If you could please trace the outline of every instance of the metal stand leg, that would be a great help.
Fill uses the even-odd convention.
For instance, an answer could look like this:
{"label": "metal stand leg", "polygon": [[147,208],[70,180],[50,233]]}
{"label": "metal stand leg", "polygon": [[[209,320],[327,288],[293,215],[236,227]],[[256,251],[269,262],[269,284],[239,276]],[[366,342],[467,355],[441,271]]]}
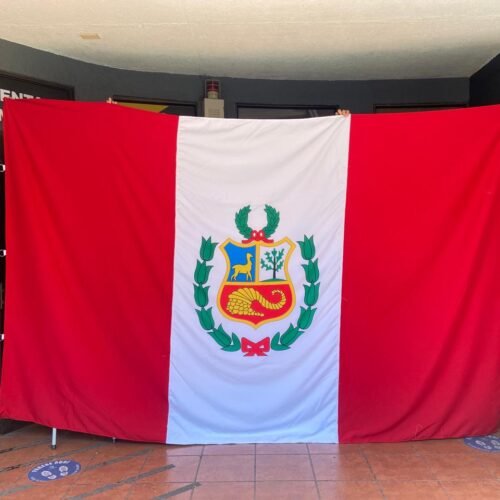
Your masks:
{"label": "metal stand leg", "polygon": [[57,428],[52,428],[52,434],[51,449],[56,449],[57,445]]}
{"label": "metal stand leg", "polygon": [[114,445],[116,442],[116,437],[112,437],[112,441]]}

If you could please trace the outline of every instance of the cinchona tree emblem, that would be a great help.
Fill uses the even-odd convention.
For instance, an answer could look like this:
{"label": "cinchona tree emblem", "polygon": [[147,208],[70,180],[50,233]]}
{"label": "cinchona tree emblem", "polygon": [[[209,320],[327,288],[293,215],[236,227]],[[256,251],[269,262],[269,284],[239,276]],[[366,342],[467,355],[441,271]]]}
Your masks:
{"label": "cinchona tree emblem", "polygon": [[244,239],[240,242],[229,238],[220,245],[211,238],[202,237],[200,251],[194,274],[194,297],[198,318],[201,326],[224,351],[233,352],[241,351],[246,356],[265,356],[270,350],[281,351],[288,350],[291,346],[312,324],[319,295],[319,270],[313,236],[304,236],[303,241],[298,241],[302,258],[305,277],[303,303],[300,307],[300,314],[296,324],[290,324],[285,332],[277,332],[271,337],[264,337],[256,342],[233,333],[228,333],[221,323],[216,327],[209,301],[209,286],[207,285],[212,267],[210,263],[218,246],[226,261],[225,275],[217,293],[217,307],[222,315],[231,321],[245,323],[257,330],[263,324],[283,319],[293,311],[296,305],[296,293],[287,267],[297,245],[286,236],[276,241],[270,239],[279,225],[280,213],[274,208],[266,204],[267,225],[262,230],[254,230],[248,226],[248,216],[251,210],[250,206],[243,207],[235,214],[235,225]]}

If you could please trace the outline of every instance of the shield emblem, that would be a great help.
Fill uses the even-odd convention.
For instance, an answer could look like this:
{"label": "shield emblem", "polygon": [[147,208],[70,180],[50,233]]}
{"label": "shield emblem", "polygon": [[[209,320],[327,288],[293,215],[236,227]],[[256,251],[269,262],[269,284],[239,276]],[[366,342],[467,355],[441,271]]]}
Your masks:
{"label": "shield emblem", "polygon": [[226,273],[218,292],[217,303],[220,312],[230,320],[246,323],[256,328],[266,323],[279,320],[290,314],[295,305],[295,292],[288,271],[288,263],[296,246],[288,237],[275,242],[253,241],[249,243],[240,243],[228,238],[220,247],[226,261]]}

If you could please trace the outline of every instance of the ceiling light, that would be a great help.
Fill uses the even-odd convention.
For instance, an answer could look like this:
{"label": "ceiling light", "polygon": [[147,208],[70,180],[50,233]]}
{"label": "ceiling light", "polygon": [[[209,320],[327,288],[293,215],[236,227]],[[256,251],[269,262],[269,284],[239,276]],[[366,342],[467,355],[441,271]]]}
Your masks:
{"label": "ceiling light", "polygon": [[97,33],[80,33],[80,38],[84,40],[97,40],[101,39],[100,35]]}

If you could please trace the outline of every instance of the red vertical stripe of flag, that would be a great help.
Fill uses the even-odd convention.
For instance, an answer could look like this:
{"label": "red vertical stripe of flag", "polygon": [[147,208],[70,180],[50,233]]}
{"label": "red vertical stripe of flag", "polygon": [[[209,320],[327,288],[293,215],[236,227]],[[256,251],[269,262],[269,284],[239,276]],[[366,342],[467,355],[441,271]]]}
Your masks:
{"label": "red vertical stripe of flag", "polygon": [[48,426],[144,441],[165,442],[168,402],[169,339],[173,272],[176,134],[178,118],[131,110],[108,104],[84,104],[53,101],[5,101],[6,158],[6,195],[7,199],[6,232],[8,250],[6,311],[1,414],[16,419],[38,422]]}
{"label": "red vertical stripe of flag", "polygon": [[500,111],[499,106],[466,110],[379,116],[352,116],[346,215],[342,302],[340,365],[339,432],[341,442],[396,441],[484,434],[496,430],[500,416]]}

